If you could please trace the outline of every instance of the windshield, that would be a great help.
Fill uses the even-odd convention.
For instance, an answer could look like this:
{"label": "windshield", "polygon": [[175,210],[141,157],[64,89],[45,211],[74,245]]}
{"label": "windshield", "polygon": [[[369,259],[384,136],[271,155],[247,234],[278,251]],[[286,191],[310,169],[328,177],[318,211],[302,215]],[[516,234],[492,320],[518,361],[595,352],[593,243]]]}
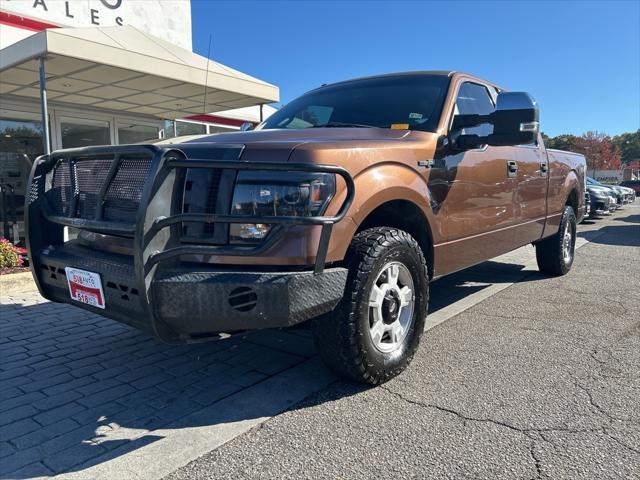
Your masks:
{"label": "windshield", "polygon": [[591,177],[587,177],[587,184],[590,185],[601,186],[605,186]]}
{"label": "windshield", "polygon": [[290,102],[267,119],[258,129],[297,129],[327,127],[380,128],[409,129],[435,132],[449,84],[449,77],[442,75],[400,75],[363,79],[336,84],[314,90]]}

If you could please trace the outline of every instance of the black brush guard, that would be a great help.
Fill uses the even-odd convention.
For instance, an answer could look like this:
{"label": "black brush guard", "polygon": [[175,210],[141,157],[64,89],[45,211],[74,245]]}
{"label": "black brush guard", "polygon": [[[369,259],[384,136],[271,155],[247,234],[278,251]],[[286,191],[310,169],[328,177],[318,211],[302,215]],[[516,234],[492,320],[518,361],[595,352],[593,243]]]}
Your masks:
{"label": "black brush guard", "polygon": [[[50,300],[69,303],[148,331],[163,341],[180,342],[200,340],[224,332],[292,325],[330,311],[342,297],[347,271],[341,267],[324,268],[333,224],[343,219],[353,200],[355,188],[352,177],[340,166],[239,161],[244,146],[228,144],[182,144],[177,148],[170,146],[140,145],[97,147],[63,150],[37,159],[31,171],[26,210],[27,245],[33,274],[41,294]],[[195,168],[199,169],[293,171],[333,173],[343,178],[346,188],[341,206],[335,216],[299,217],[273,217],[182,212],[186,171]],[[235,270],[209,264],[196,264],[180,261],[184,255],[220,256],[253,256],[263,253],[278,239],[279,230],[275,227],[263,243],[254,247],[219,245],[188,244],[182,243],[182,226],[183,222],[200,222],[227,225],[233,223],[261,223],[279,226],[318,225],[322,227],[313,269],[301,271],[253,271],[250,267]],[[52,185],[52,169],[61,162],[68,162],[69,173],[85,160],[110,157],[111,163],[98,192],[94,218],[77,218],[79,191],[76,176],[70,173],[70,206],[68,215],[60,215],[52,206],[46,194]],[[148,176],[144,181],[135,217],[130,223],[104,220],[105,196],[118,171],[122,159],[130,156],[151,158]],[[107,307],[103,310],[70,300],[64,269],[68,266],[100,273]],[[63,241],[64,226],[133,239],[133,256],[88,248],[75,241]]]}

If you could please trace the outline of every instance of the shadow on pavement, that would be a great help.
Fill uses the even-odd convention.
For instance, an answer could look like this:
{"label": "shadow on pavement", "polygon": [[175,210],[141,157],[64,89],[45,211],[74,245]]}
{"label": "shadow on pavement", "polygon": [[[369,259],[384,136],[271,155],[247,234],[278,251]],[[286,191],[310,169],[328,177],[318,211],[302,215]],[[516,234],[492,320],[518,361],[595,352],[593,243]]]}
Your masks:
{"label": "shadow on pavement", "polygon": [[526,278],[526,281],[536,281],[548,278],[536,271],[525,271],[525,266],[520,264],[506,263],[495,261],[487,261],[478,265],[442,278],[433,282],[430,287],[430,296],[429,313],[433,313],[456,302],[461,300],[496,283],[512,283],[520,281]]}
{"label": "shadow on pavement", "polygon": [[635,214],[637,215],[630,215],[626,217],[616,218],[614,219],[615,221],[632,223],[636,224],[640,224],[640,214]]}
{"label": "shadow on pavement", "polygon": [[577,235],[588,240],[593,243],[616,246],[640,246],[640,214],[627,217],[614,219],[619,221],[632,223],[635,225],[608,225],[596,230],[584,232],[579,231]]}

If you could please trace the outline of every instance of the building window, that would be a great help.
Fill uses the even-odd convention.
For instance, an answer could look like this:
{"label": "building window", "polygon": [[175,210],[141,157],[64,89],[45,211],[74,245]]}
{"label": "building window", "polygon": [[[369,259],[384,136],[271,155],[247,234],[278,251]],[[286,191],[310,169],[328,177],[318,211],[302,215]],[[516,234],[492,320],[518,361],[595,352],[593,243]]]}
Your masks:
{"label": "building window", "polygon": [[134,123],[118,123],[118,140],[119,144],[132,144],[146,142],[158,139],[159,137],[159,128],[156,126],[136,124]]}
{"label": "building window", "polygon": [[214,125],[210,124],[208,128],[209,128],[209,133],[213,134],[214,133],[236,132],[240,130],[238,128],[226,127],[218,125]]}
{"label": "building window", "polygon": [[195,123],[179,121],[176,121],[176,136],[192,135],[207,134],[207,128],[205,124],[199,123]]}
{"label": "building window", "polygon": [[17,244],[22,244],[24,240],[24,213],[25,193],[32,162],[37,157],[43,154],[43,136],[41,122],[34,120],[26,120],[14,118],[0,117],[0,235]]}
{"label": "building window", "polygon": [[108,121],[101,121],[85,119],[63,119],[61,122],[61,132],[62,148],[70,148],[111,144],[110,125]]}

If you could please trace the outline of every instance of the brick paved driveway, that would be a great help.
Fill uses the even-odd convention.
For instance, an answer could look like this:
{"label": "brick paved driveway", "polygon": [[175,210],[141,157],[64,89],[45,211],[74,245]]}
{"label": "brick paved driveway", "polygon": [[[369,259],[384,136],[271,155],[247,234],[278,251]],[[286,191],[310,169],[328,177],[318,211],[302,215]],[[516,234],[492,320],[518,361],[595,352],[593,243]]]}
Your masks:
{"label": "brick paved driveway", "polygon": [[313,354],[312,342],[305,331],[267,331],[211,343],[186,346],[168,346],[154,341],[146,334],[67,305],[46,302],[35,292],[2,294],[0,302],[0,478],[28,478],[72,470],[75,465],[99,463],[104,459],[129,452],[158,439],[152,432],[267,378],[301,363]]}

